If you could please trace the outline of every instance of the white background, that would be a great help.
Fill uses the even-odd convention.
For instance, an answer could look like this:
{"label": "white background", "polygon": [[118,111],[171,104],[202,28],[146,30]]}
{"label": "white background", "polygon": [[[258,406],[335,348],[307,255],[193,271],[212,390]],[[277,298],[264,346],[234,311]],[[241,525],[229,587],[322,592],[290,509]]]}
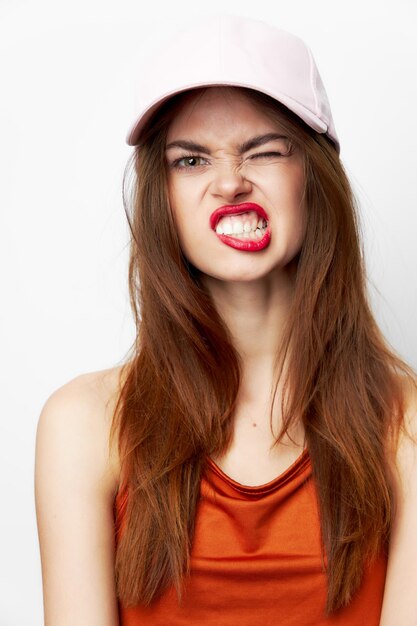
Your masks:
{"label": "white background", "polygon": [[112,367],[121,361],[134,337],[127,290],[127,230],[121,196],[122,173],[132,149],[125,144],[125,136],[135,114],[134,95],[139,56],[187,18],[219,11],[242,14],[269,21],[302,37],[311,47],[328,93],[341,146],[341,156],[360,203],[371,297],[377,319],[390,344],[416,368],[417,362],[416,216],[417,212],[416,124],[417,74],[416,4],[411,0],[335,2],[331,0],[256,0],[212,0],[208,3],[182,1],[141,3],[127,0],[84,0],[58,1],[0,0],[0,172],[1,358],[0,485],[1,494],[0,541],[0,626],[42,626],[43,620],[40,562],[35,515],[33,477],[35,433],[40,410],[52,391],[80,373]]}

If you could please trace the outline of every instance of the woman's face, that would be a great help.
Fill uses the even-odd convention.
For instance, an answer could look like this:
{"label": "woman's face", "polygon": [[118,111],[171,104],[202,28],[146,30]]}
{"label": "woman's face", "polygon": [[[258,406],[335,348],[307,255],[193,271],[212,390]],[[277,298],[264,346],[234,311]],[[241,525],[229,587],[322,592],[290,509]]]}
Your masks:
{"label": "woman's face", "polygon": [[[305,208],[302,203],[303,183],[303,166],[301,154],[292,147],[282,128],[273,122],[238,90],[225,93],[222,88],[212,87],[197,98],[194,94],[184,102],[169,127],[166,144],[166,155],[169,199],[183,252],[188,261],[206,275],[224,281],[251,281],[259,279],[274,271],[284,271],[300,250],[305,233]],[[265,138],[250,146],[248,142],[258,137]],[[189,147],[169,145],[188,141]],[[241,203],[256,203],[256,207],[244,206],[239,209]],[[264,137],[272,133],[285,136],[281,138]],[[267,214],[267,226],[262,214],[262,208]],[[190,144],[200,144],[198,148]],[[232,207],[225,210],[220,207]]]}

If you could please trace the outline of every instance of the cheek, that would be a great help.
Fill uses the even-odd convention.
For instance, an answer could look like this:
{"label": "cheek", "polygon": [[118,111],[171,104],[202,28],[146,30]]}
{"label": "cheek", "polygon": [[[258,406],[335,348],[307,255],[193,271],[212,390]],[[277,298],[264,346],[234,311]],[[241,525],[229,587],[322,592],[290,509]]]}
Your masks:
{"label": "cheek", "polygon": [[187,186],[186,182],[175,181],[168,183],[168,197],[173,216],[180,222],[185,218],[187,212],[193,204],[193,191],[190,185]]}
{"label": "cheek", "polygon": [[281,227],[288,228],[289,241],[293,242],[294,247],[298,248],[304,241],[307,223],[307,209],[304,194],[304,181],[300,172],[288,171],[288,175],[281,176],[276,198],[278,207],[283,207]]}
{"label": "cheek", "polygon": [[167,186],[167,193],[169,204],[171,208],[173,214],[177,205],[177,198],[178,194],[177,187],[168,177]]}
{"label": "cheek", "polygon": [[291,168],[280,170],[279,175],[274,177],[271,176],[268,184],[270,189],[272,188],[275,196],[278,202],[282,203],[283,206],[291,207],[294,212],[301,213],[305,211],[302,209],[304,189],[304,180],[297,168],[295,171]]}
{"label": "cheek", "polygon": [[201,221],[204,217],[201,213],[201,193],[191,181],[183,180],[183,181],[168,182],[168,197],[172,215],[179,235],[188,233],[202,226]]}
{"label": "cheek", "polygon": [[305,233],[307,220],[307,209],[303,193],[304,189],[302,184],[295,186],[291,194],[289,194],[288,201],[289,199],[288,206],[292,208],[291,215],[292,219],[291,219],[293,231],[301,238],[303,238]]}
{"label": "cheek", "polygon": [[184,202],[181,196],[181,190],[177,184],[172,183],[168,183],[168,195],[169,205],[174,223],[176,227],[178,232],[180,232],[184,218],[182,214],[184,211]]}
{"label": "cheek", "polygon": [[169,202],[173,221],[181,249],[185,256],[190,260],[190,254],[192,253],[193,243],[198,236],[198,228],[196,228],[196,224],[192,222],[192,203],[188,194],[181,195],[176,188],[176,193],[169,193]]}

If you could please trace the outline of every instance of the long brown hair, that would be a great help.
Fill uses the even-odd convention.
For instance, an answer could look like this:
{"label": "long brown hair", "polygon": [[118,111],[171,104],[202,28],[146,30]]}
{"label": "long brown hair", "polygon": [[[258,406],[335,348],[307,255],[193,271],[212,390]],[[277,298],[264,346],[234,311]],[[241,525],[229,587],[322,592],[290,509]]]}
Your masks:
{"label": "long brown hair", "polygon": [[[124,531],[117,545],[115,565],[117,593],[123,605],[149,604],[172,583],[182,601],[182,583],[189,570],[196,508],[206,455],[223,454],[231,442],[235,404],[241,378],[241,364],[230,335],[211,298],[199,280],[199,271],[188,262],[181,250],[168,200],[165,148],[167,130],[175,112],[189,93],[182,93],[168,100],[148,122],[125,172],[123,198],[131,232],[129,287],[137,334],[124,367],[124,380],[117,402],[110,437],[110,446],[116,441],[121,462],[121,480],[128,494]],[[304,156],[305,192],[308,211],[305,239],[299,254],[292,307],[276,364],[276,386],[282,379],[284,358],[288,361],[281,404],[283,424],[277,443],[298,419],[302,420],[316,484],[322,532],[323,556],[328,578],[327,612],[332,612],[348,603],[360,584],[365,562],[378,554],[388,542],[395,507],[389,458],[402,424],[405,405],[403,380],[415,381],[415,373],[386,342],[374,319],[367,299],[364,260],[356,202],[335,146],[325,135],[317,133],[277,101],[251,89],[241,89],[241,93],[279,124]]]}

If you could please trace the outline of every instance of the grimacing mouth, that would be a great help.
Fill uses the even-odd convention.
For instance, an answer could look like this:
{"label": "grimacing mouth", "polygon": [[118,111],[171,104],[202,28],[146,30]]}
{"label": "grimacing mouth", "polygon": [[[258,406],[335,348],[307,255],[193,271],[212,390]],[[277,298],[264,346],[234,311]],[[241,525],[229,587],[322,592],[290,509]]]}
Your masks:
{"label": "grimacing mouth", "polygon": [[241,211],[234,213],[229,213],[219,214],[216,218],[215,222],[212,228],[213,231],[216,231],[218,223],[225,217],[232,217],[246,214],[251,212],[255,212],[258,218],[258,222],[260,218],[261,219],[266,223],[264,227],[264,228],[268,229],[269,224],[269,220],[267,219],[262,215],[255,209],[250,209],[252,210],[247,210]]}

